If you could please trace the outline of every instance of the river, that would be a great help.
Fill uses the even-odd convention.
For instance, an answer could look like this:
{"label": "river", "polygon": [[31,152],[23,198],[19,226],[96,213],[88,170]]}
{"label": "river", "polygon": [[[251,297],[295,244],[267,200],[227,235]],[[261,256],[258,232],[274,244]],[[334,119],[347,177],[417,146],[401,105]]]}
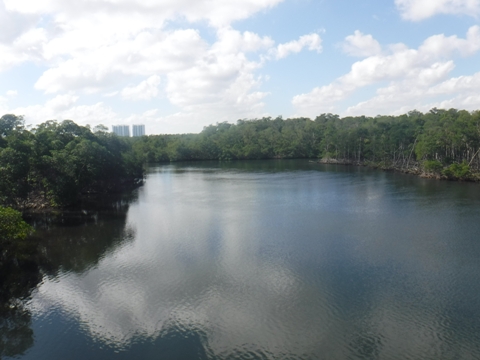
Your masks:
{"label": "river", "polygon": [[[211,162],[150,166],[144,185],[110,211],[85,212],[87,220],[39,227],[38,233],[46,243],[44,251],[51,262],[41,281],[25,301],[21,321],[0,328],[2,358],[36,359],[340,359],[480,359],[480,185],[424,179],[413,176],[350,166],[321,165],[302,160],[274,160],[225,163]],[[4,335],[12,329],[18,333]]]}

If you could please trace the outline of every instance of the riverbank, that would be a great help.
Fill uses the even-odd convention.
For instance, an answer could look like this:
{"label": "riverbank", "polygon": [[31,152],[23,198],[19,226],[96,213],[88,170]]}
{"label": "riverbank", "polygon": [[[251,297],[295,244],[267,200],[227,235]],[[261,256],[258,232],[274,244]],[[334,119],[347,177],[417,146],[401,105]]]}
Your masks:
{"label": "riverbank", "polygon": [[105,207],[105,198],[109,202],[115,198],[123,197],[127,194],[142,186],[145,180],[143,177],[136,180],[124,181],[103,189],[97,189],[78,194],[78,199],[75,203],[66,205],[56,203],[53,198],[40,191],[31,192],[26,198],[16,203],[5,205],[23,213],[33,214],[36,213],[53,213],[65,211],[74,211],[89,208],[101,208]]}
{"label": "riverbank", "polygon": [[341,159],[335,159],[329,158],[327,159],[322,159],[315,161],[310,161],[311,163],[343,165],[350,166],[364,166],[385,171],[392,171],[400,173],[415,175],[424,178],[440,180],[457,181],[480,182],[480,173],[472,170],[469,168],[460,175],[462,176],[457,176],[451,166],[462,166],[462,164],[453,164],[448,167],[437,168],[437,171],[429,171],[420,163],[416,162],[403,166],[398,166],[381,163],[377,163],[370,161],[352,161]]}

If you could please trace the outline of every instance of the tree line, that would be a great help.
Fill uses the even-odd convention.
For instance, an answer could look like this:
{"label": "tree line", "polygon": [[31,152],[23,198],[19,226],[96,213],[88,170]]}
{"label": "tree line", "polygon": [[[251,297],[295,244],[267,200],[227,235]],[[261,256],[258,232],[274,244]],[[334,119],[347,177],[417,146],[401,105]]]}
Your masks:
{"label": "tree line", "polygon": [[399,116],[353,117],[342,118],[334,114],[322,114],[313,119],[301,117],[288,119],[267,117],[249,120],[239,120],[234,124],[223,122],[205,127],[199,134],[165,135],[155,135],[136,138],[122,138],[108,132],[106,127],[100,126],[93,129],[78,125],[69,119],[61,122],[47,121],[32,128],[26,128],[22,116],[9,114],[0,117],[0,205],[18,207],[34,207],[39,203],[56,206],[67,206],[77,203],[84,195],[115,191],[133,185],[143,178],[143,163],[200,160],[223,160],[305,158],[337,163],[369,165],[387,169],[429,174],[433,176],[453,179],[480,180],[480,113],[454,109],[444,110],[435,108],[426,113],[412,111]]}
{"label": "tree line", "polygon": [[92,130],[88,127],[78,125],[69,119],[61,122],[47,121],[31,129],[27,129],[21,116],[8,114],[0,117],[0,205],[19,208],[34,207],[39,204],[43,206],[66,206],[76,204],[84,195],[118,190],[126,186],[132,186],[143,177],[142,159],[137,158],[129,142],[107,132],[103,125]]}
{"label": "tree line", "polygon": [[477,180],[480,167],[480,111],[472,112],[457,109],[444,110],[435,108],[426,113],[413,111],[397,116],[383,116],[369,117],[363,116],[342,118],[334,114],[321,114],[313,120],[302,117],[285,119],[268,117],[250,120],[238,120],[236,124],[224,122],[205,127],[200,134],[166,135],[157,135],[131,139],[134,152],[146,162],[155,162],[197,160],[273,159],[288,158],[297,158],[320,159],[324,162],[369,165],[387,169],[394,169],[419,173],[423,172],[434,176],[454,179]]}

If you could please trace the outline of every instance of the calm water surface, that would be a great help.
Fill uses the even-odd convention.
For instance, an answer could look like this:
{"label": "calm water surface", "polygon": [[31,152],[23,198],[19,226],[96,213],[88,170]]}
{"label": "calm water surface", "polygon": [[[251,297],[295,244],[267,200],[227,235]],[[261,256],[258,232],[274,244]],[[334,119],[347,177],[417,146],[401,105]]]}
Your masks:
{"label": "calm water surface", "polygon": [[91,220],[78,225],[50,226],[38,232],[47,240],[45,251],[52,264],[25,307],[27,317],[19,327],[16,359],[419,359],[480,359],[480,185],[426,180],[410,176],[353,167],[326,166],[300,161],[253,161],[230,163],[196,163],[150,167],[145,185],[136,191],[133,199],[109,213],[95,213]]}

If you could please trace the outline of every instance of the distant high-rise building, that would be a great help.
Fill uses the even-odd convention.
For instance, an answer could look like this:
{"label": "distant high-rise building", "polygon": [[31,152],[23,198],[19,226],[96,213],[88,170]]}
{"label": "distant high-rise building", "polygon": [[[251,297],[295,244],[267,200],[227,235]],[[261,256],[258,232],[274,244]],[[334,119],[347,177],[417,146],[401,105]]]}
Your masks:
{"label": "distant high-rise building", "polygon": [[114,133],[119,136],[128,137],[130,136],[130,130],[128,125],[113,125],[112,128],[113,133]]}
{"label": "distant high-rise building", "polygon": [[133,125],[132,128],[132,136],[135,137],[140,136],[144,136],[145,134],[145,125],[141,124],[139,125]]}

